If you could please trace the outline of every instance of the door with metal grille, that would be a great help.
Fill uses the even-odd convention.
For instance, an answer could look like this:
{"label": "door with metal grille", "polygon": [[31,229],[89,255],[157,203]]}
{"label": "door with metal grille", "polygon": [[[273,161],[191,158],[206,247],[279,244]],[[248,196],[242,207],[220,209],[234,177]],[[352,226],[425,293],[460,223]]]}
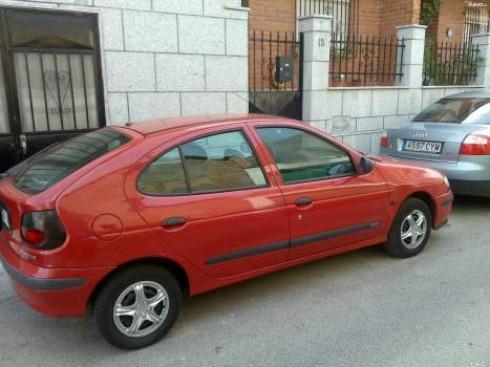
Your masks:
{"label": "door with metal grille", "polygon": [[97,26],[97,19],[95,15],[0,8],[0,50],[3,66],[0,72],[0,172],[34,153],[55,142],[105,125]]}

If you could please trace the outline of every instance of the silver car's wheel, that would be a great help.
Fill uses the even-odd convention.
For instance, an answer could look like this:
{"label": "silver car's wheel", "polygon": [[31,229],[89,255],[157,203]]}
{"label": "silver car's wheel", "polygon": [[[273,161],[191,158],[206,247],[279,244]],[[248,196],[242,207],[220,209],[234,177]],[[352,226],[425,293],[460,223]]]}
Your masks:
{"label": "silver car's wheel", "polygon": [[126,288],[119,296],[114,306],[113,313],[114,323],[120,332],[129,337],[143,337],[152,333],[160,327],[164,322],[167,316],[169,308],[168,305],[168,296],[167,292],[163,286],[153,281],[142,281],[133,284]]}
{"label": "silver car's wheel", "polygon": [[404,245],[407,249],[415,249],[421,245],[424,241],[427,233],[427,219],[425,215],[422,211],[417,209],[418,210],[413,210],[410,214],[406,216],[402,223],[401,228],[401,240]]}

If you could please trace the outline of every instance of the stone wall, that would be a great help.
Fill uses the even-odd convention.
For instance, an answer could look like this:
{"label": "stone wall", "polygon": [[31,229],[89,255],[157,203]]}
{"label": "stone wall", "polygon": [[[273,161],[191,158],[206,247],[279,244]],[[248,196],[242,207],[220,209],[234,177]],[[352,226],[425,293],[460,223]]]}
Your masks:
{"label": "stone wall", "polygon": [[184,115],[215,113],[248,113],[248,49],[247,44],[248,22],[248,9],[242,8],[239,0],[1,0],[0,5],[35,8],[48,8],[71,11],[98,13],[107,123],[120,124],[130,121]]}

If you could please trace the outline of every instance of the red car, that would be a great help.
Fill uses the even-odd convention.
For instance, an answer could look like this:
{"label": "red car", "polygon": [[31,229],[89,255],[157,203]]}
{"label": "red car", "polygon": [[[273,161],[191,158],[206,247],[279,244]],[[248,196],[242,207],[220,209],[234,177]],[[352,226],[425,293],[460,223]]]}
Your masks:
{"label": "red car", "polygon": [[0,258],[17,294],[34,309],[51,316],[81,316],[91,307],[102,336],[112,344],[124,348],[138,348],[152,344],[168,332],[176,320],[183,294],[194,295],[288,267],[348,251],[383,243],[390,255],[402,258],[418,254],[425,246],[433,229],[444,226],[451,211],[453,196],[445,177],[436,171],[364,155],[300,122],[261,115],[244,115],[163,120],[101,129],[51,147],[10,170],[0,182],[0,202],[2,225],[0,236]]}

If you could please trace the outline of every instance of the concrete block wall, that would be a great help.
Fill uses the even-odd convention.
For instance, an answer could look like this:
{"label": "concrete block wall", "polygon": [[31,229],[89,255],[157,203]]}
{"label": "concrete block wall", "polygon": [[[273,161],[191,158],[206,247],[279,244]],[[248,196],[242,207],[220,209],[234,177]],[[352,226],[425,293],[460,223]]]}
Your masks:
{"label": "concrete block wall", "polygon": [[98,14],[107,124],[122,124],[126,122],[172,116],[215,113],[248,113],[248,9],[241,7],[241,0],[0,0],[0,5],[36,8],[49,8],[69,11],[71,10]]}
{"label": "concrete block wall", "polygon": [[375,153],[379,152],[379,140],[384,130],[396,128],[405,124],[419,112],[430,104],[447,95],[458,93],[474,89],[482,89],[478,87],[431,87],[417,88],[395,87],[378,87],[376,88],[331,88],[325,92],[324,103],[314,107],[320,110],[312,112],[317,116],[322,116],[321,120],[309,122],[312,126],[335,136],[346,143],[364,152]]}

